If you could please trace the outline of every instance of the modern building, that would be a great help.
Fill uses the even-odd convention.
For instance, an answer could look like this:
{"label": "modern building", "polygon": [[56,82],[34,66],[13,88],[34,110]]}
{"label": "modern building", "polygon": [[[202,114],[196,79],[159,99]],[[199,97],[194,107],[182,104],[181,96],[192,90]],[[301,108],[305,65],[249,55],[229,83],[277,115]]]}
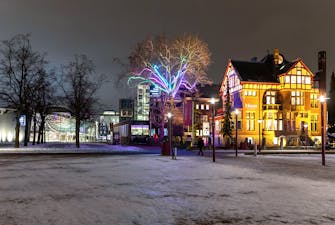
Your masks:
{"label": "modern building", "polygon": [[137,93],[136,100],[135,105],[136,103],[135,112],[135,120],[140,121],[149,121],[150,100],[150,87],[149,85],[139,84],[137,87]]}
{"label": "modern building", "polygon": [[276,48],[273,54],[269,54],[259,61],[255,59],[248,61],[229,60],[223,79],[220,91],[220,95],[224,104],[226,97],[228,87],[231,101],[231,111],[238,110],[238,115],[232,113],[232,121],[238,121],[232,132],[234,137],[235,129],[238,129],[237,142],[239,144],[244,142],[255,143],[265,146],[273,146],[282,147],[286,145],[308,145],[314,142],[320,142],[321,138],[320,111],[320,103],[319,99],[320,95],[319,82],[316,77],[300,58],[293,61],[288,61]]}

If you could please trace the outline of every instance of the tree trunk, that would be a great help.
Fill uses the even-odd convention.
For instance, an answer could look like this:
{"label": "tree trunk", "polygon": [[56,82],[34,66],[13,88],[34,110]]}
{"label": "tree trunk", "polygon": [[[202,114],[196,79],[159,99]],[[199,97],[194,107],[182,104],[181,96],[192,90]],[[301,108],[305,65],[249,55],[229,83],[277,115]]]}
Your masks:
{"label": "tree trunk", "polygon": [[159,130],[159,139],[161,142],[164,138],[164,132],[165,116],[165,101],[163,97],[162,97],[160,102],[158,103],[161,104],[159,108],[161,109],[161,112],[160,113],[162,118],[161,119]]}
{"label": "tree trunk", "polygon": [[39,127],[38,135],[37,144],[44,143],[44,137],[43,133],[44,135],[45,125],[45,115],[44,117],[41,113],[41,123]]}
{"label": "tree trunk", "polygon": [[17,113],[16,121],[15,136],[15,148],[19,148],[19,141],[20,125],[20,120],[19,122],[20,117],[20,113]]}
{"label": "tree trunk", "polygon": [[80,148],[79,138],[80,126],[80,120],[77,116],[76,119],[76,125],[75,129],[76,137],[76,147],[79,148]]}
{"label": "tree trunk", "polygon": [[24,139],[24,146],[27,146],[30,138],[30,131],[31,119],[31,115],[27,114],[26,115],[26,119]]}
{"label": "tree trunk", "polygon": [[34,126],[33,129],[33,140],[32,145],[35,145],[36,139],[36,131],[37,127],[36,122],[36,112],[33,117]]}

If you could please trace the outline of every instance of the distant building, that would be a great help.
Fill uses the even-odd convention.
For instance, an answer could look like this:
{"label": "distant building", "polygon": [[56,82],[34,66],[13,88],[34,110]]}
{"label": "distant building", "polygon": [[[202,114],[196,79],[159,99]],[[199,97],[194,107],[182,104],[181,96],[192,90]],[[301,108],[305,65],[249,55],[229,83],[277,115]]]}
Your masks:
{"label": "distant building", "polygon": [[120,114],[119,122],[130,121],[134,119],[134,100],[132,99],[120,99],[119,102],[119,116]]}
{"label": "distant building", "polygon": [[[316,81],[316,77],[300,58],[293,61],[287,61],[284,56],[276,49],[273,54],[266,55],[261,61],[245,61],[229,60],[223,79],[220,91],[223,103],[226,97],[228,80],[232,106],[231,111],[238,110],[239,114],[237,115],[238,125],[233,128],[238,130],[238,136],[237,143],[249,142],[267,146],[304,145],[308,145],[315,141],[321,141],[320,108],[319,96],[320,98],[319,82]],[[232,112],[233,122],[237,116]],[[235,133],[233,129],[233,137]]]}
{"label": "distant building", "polygon": [[116,124],[119,123],[120,117],[120,116],[119,112],[112,110],[107,110],[109,111],[104,111],[102,117],[103,115],[104,120],[108,125],[112,124]]}
{"label": "distant building", "polygon": [[[220,100],[219,95],[220,85],[206,85],[206,86],[198,88],[198,92],[192,96],[186,96],[183,101],[183,117],[184,135],[188,135],[192,137],[193,142],[196,141],[200,135],[208,145],[212,143],[212,119],[214,115],[215,121],[219,121],[220,117],[217,110],[220,108]],[[221,143],[220,134],[221,124],[217,122],[215,124],[215,145],[220,145]],[[217,101],[214,105],[214,113],[213,110],[213,106],[210,101],[212,97]]]}
{"label": "distant building", "polygon": [[137,86],[136,106],[135,109],[135,120],[140,121],[148,121],[149,119],[150,98],[150,89],[149,85],[145,85],[141,84]]}

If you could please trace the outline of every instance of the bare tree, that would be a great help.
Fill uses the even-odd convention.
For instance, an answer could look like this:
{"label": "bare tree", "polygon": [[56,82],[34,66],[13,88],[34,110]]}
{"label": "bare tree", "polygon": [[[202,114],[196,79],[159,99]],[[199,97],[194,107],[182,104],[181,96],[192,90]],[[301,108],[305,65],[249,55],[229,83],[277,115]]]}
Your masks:
{"label": "bare tree", "polygon": [[7,106],[16,109],[15,147],[19,147],[19,141],[20,123],[19,119],[22,114],[26,115],[26,126],[24,143],[26,146],[29,139],[29,128],[30,124],[33,87],[36,81],[38,68],[43,60],[43,56],[37,52],[33,50],[30,41],[30,34],[19,34],[8,40],[2,41],[2,45],[0,51],[1,56],[0,65],[0,98],[5,102],[9,105]]}
{"label": "bare tree", "polygon": [[33,107],[33,119],[34,123],[33,132],[33,140],[32,144],[34,145],[36,141],[37,119],[37,113],[40,117],[39,126],[38,131],[37,144],[44,143],[45,139],[44,140],[45,120],[47,115],[50,111],[50,107],[55,106],[56,99],[55,95],[56,89],[54,85],[54,70],[47,71],[44,65],[42,63],[38,71],[38,76],[34,87],[34,91],[33,100],[34,98]]}
{"label": "bare tree", "polygon": [[80,146],[79,139],[80,127],[81,121],[90,118],[94,111],[94,106],[97,101],[96,97],[96,93],[103,83],[105,77],[101,75],[96,75],[94,63],[85,55],[76,55],[73,61],[62,67],[61,77],[58,83],[63,91],[64,95],[64,102],[71,113],[75,119],[76,147],[79,148]]}
{"label": "bare tree", "polygon": [[[167,105],[171,111],[174,104],[174,98],[183,90],[190,92],[196,91],[198,85],[203,85],[212,83],[208,78],[206,72],[207,68],[210,63],[210,52],[206,43],[202,41],[197,37],[189,34],[187,34],[175,39],[168,39],[165,35],[160,35],[153,38],[149,38],[137,44],[134,50],[129,57],[130,65],[130,75],[128,82],[130,85],[145,84],[153,85],[161,91],[161,107],[160,112],[164,112],[163,108]],[[165,126],[161,125],[161,131],[160,133],[161,139],[163,134],[162,129]],[[159,121],[165,122],[161,118]],[[166,104],[168,100],[169,104]]]}

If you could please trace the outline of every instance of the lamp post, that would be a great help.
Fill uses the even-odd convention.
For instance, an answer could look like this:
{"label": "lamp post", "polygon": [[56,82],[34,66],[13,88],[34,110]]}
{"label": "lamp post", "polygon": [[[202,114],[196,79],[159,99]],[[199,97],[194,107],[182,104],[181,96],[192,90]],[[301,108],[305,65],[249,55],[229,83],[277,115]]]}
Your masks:
{"label": "lamp post", "polygon": [[[259,146],[261,146],[260,142],[261,144],[261,123],[264,121],[262,119],[258,119],[259,134],[259,144],[258,142]],[[257,155],[257,143],[256,146],[255,155]]]}
{"label": "lamp post", "polygon": [[171,149],[169,149],[171,153],[172,159],[174,159],[174,153],[172,149],[172,113],[170,112],[169,111],[167,115],[168,119],[168,132],[169,148]]}
{"label": "lamp post", "polygon": [[235,155],[237,158],[238,154],[238,141],[237,143],[238,137],[238,128],[237,124],[238,122],[238,118],[239,110],[238,109],[234,109],[236,110],[234,111],[236,120],[235,126],[236,134],[235,139],[236,137],[235,146]]}
{"label": "lamp post", "polygon": [[325,98],[322,94],[320,97],[321,109],[321,132],[322,132],[321,136],[321,140],[322,150],[321,149],[322,155],[322,165],[325,166],[325,139],[324,134],[325,136],[325,130],[324,125],[325,127],[324,120],[324,106]]}
{"label": "lamp post", "polygon": [[211,98],[210,102],[212,105],[212,148],[213,162],[215,162],[215,144],[214,146],[215,140],[214,142],[215,134],[215,125],[214,121],[215,111],[215,102],[216,102],[215,98]]}

